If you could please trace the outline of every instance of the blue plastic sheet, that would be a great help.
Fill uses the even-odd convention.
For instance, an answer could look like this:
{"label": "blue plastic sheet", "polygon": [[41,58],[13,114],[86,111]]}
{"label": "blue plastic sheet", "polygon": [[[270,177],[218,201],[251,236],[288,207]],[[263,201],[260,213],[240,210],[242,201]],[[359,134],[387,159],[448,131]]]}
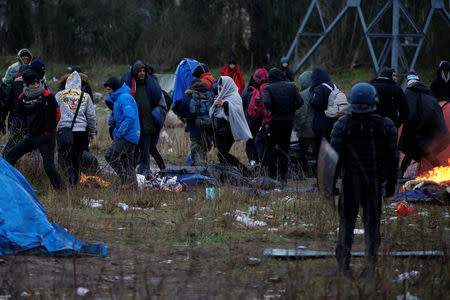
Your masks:
{"label": "blue plastic sheet", "polygon": [[415,189],[417,190],[412,190],[403,192],[395,195],[393,198],[395,201],[399,201],[406,200],[410,202],[425,201],[429,201],[433,200],[430,196],[430,195],[425,193],[421,190],[419,189]]}
{"label": "blue plastic sheet", "polygon": [[0,157],[0,186],[3,190],[0,194],[0,255],[21,253],[28,254],[33,254],[67,256],[71,255],[90,256],[96,257],[99,256],[105,257],[107,254],[107,245],[103,244],[88,245],[76,239],[60,226],[47,220],[47,213],[34,192],[32,188],[24,177],[13,167]]}
{"label": "blue plastic sheet", "polygon": [[175,76],[174,90],[173,97],[173,103],[174,103],[182,99],[186,90],[188,89],[193,78],[192,74],[195,69],[199,64],[199,62],[193,59],[188,58],[184,58],[180,63],[177,68]]}
{"label": "blue plastic sheet", "polygon": [[213,178],[198,174],[184,174],[180,175],[171,175],[173,176],[177,176],[177,179],[188,186],[203,185],[213,185],[215,184],[215,180]]}

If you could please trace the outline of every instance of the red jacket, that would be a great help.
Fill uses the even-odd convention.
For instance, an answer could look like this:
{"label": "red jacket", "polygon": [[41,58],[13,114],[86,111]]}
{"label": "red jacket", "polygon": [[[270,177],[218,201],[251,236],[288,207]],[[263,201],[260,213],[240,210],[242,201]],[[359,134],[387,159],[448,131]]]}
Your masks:
{"label": "red jacket", "polygon": [[231,77],[238,87],[239,93],[241,95],[245,88],[245,82],[242,74],[240,70],[239,69],[238,65],[235,65],[234,69],[230,69],[228,64],[221,69],[221,73],[225,76],[227,76]]}

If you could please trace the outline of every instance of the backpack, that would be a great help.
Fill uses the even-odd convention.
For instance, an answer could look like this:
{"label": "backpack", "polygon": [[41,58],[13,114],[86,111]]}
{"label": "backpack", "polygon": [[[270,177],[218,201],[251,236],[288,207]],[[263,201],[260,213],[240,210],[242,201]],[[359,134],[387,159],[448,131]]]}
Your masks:
{"label": "backpack", "polygon": [[212,121],[210,117],[209,118],[210,103],[208,98],[201,98],[198,93],[192,93],[192,98],[190,104],[190,114],[196,114],[195,124],[199,129],[204,131],[208,131],[212,129]]}
{"label": "backpack", "polygon": [[260,119],[264,117],[263,93],[261,92],[263,89],[267,84],[262,84],[259,90],[252,86],[248,87],[253,90],[252,93],[247,110],[249,116],[253,119]]}
{"label": "backpack", "polygon": [[344,114],[344,109],[348,104],[347,98],[345,94],[341,91],[339,89],[336,85],[333,84],[333,88],[327,84],[326,83],[322,83],[322,85],[326,86],[327,88],[331,90],[331,91],[328,98],[328,103],[327,108],[324,112],[327,117],[330,118],[338,118]]}

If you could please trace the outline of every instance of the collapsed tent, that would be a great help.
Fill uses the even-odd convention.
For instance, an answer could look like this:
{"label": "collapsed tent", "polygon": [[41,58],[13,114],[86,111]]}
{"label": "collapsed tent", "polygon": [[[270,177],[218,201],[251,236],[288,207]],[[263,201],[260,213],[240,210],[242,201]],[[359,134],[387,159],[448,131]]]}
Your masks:
{"label": "collapsed tent", "polygon": [[175,103],[183,98],[185,92],[188,88],[193,78],[192,74],[195,69],[199,64],[199,62],[195,60],[188,58],[184,58],[179,64],[176,71],[175,76],[175,82],[173,90],[173,103]]}
{"label": "collapsed tent", "polygon": [[0,185],[3,190],[0,196],[0,255],[24,253],[29,254],[67,256],[74,255],[98,257],[99,256],[105,257],[107,254],[107,245],[103,244],[88,245],[76,239],[60,226],[47,220],[47,213],[34,192],[32,188],[22,174],[0,157]]}

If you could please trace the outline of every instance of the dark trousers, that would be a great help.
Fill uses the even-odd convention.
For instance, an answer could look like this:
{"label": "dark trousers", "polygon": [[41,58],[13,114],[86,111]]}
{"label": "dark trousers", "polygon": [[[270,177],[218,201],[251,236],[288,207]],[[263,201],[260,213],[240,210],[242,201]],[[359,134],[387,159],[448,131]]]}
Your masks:
{"label": "dark trousers", "polygon": [[272,122],[269,133],[267,136],[266,146],[263,161],[263,166],[268,169],[268,173],[269,177],[280,180],[286,182],[287,178],[287,174],[289,161],[289,153],[290,139],[293,126],[292,122],[284,121]]}
{"label": "dark trousers", "polygon": [[80,169],[83,151],[88,148],[89,140],[87,132],[73,132],[74,144],[69,146],[61,147],[58,144],[58,161],[60,166],[64,171],[70,184],[75,185],[78,183],[80,174]]}
{"label": "dark trousers", "polygon": [[260,127],[260,123],[258,126],[254,126],[254,125],[250,127],[250,130],[253,138],[248,140],[246,143],[246,153],[249,161],[254,161],[257,163],[261,162],[258,154],[257,147],[255,144],[256,137],[258,133]]}
{"label": "dark trousers", "polygon": [[302,167],[305,170],[307,168],[308,164],[308,151],[314,143],[314,139],[312,138],[303,138],[299,137],[298,139],[300,154],[300,163]]}
{"label": "dark trousers", "polygon": [[141,134],[137,148],[136,156],[139,156],[139,162],[138,173],[140,174],[147,175],[150,171],[150,154],[153,156],[159,168],[163,170],[165,167],[164,161],[156,147],[156,142],[157,138],[154,134],[141,133]]}
{"label": "dark trousers", "polygon": [[249,170],[241,163],[239,161],[236,157],[229,153],[230,150],[235,141],[232,134],[231,128],[229,125],[220,129],[220,131],[216,131],[214,135],[214,144],[218,151],[218,158],[220,162],[229,165],[234,166],[240,170],[244,176],[249,176],[250,174]]}
{"label": "dark trousers", "polygon": [[265,125],[266,124],[262,124],[255,138],[255,145],[260,162],[261,161],[263,161],[264,153],[266,145],[267,135],[267,131]]}
{"label": "dark trousers", "polygon": [[3,150],[3,156],[6,157],[7,152],[11,149],[20,141],[24,138],[25,134],[25,127],[24,122],[22,118],[18,116],[10,114],[9,118],[8,119],[8,130],[10,135],[6,145],[5,146]]}
{"label": "dark trousers", "polygon": [[375,266],[377,252],[380,244],[380,223],[382,196],[381,180],[378,179],[376,175],[358,174],[344,174],[343,181],[343,190],[339,202],[339,231],[338,242],[336,246],[336,257],[340,270],[349,270],[349,265],[352,245],[354,237],[354,230],[360,206],[362,208],[363,214],[365,249],[366,259],[369,266]]}
{"label": "dark trousers", "polygon": [[42,135],[37,137],[27,136],[23,139],[7,152],[7,153],[4,159],[14,166],[19,159],[24,155],[36,149],[38,149],[42,157],[44,169],[46,173],[49,178],[52,185],[55,189],[61,189],[65,188],[64,182],[63,182],[61,177],[55,166],[54,159],[55,139],[54,135]]}
{"label": "dark trousers", "polygon": [[114,170],[120,178],[122,185],[129,185],[132,187],[137,187],[137,182],[136,175],[134,167],[134,151],[136,145],[124,139],[119,139],[115,138],[111,145],[107,150],[105,154],[105,159]]}
{"label": "dark trousers", "polygon": [[329,143],[332,129],[319,129],[317,130],[313,130],[314,134],[314,156],[316,160],[317,160],[320,148],[320,143],[321,145],[322,138],[325,138]]}

